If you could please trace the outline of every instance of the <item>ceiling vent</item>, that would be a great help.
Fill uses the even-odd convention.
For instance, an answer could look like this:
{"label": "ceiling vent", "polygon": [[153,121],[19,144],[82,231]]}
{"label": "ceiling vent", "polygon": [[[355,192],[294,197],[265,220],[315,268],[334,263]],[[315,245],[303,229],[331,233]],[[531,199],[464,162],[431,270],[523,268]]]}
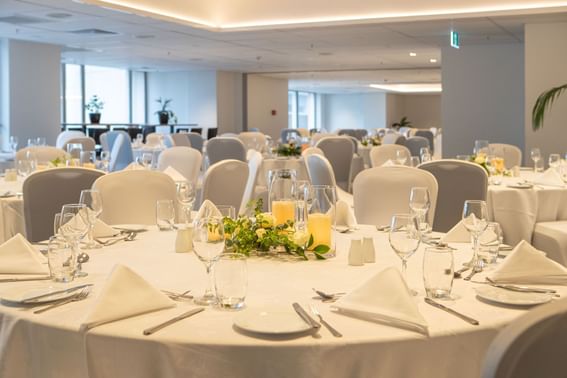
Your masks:
{"label": "ceiling vent", "polygon": [[70,33],[82,35],[116,35],[119,33],[100,29],[93,28],[89,29],[83,29],[72,31]]}
{"label": "ceiling vent", "polygon": [[18,25],[33,24],[49,22],[51,21],[34,17],[27,16],[13,15],[15,16],[0,17],[0,22]]}

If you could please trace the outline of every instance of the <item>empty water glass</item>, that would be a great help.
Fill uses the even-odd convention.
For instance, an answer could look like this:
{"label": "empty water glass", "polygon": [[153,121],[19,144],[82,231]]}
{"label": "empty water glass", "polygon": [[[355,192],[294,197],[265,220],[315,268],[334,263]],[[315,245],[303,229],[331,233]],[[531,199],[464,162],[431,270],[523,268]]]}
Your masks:
{"label": "empty water glass", "polygon": [[225,218],[235,219],[236,215],[236,212],[234,206],[228,205],[218,205],[216,206],[220,213],[223,218],[227,217]]}
{"label": "empty water glass", "polygon": [[46,143],[46,138],[44,137],[37,137],[36,140],[36,145],[39,146],[44,146],[48,143]]}
{"label": "empty water glass", "polygon": [[500,246],[502,242],[502,233],[501,228],[499,224],[495,222],[489,222],[484,232],[480,235],[479,240],[480,247],[479,252],[479,257],[486,265],[495,263],[497,258]]}
{"label": "empty water glass", "polygon": [[557,171],[561,163],[561,158],[560,154],[555,154],[555,153],[549,155],[548,160],[549,167],[555,169]]}
{"label": "empty water glass", "polygon": [[215,265],[215,269],[214,273],[215,279],[215,287],[217,303],[220,308],[234,310],[242,309],[245,304],[245,300],[247,289],[247,268],[246,257],[241,254],[230,253],[222,255]]}
{"label": "empty water glass", "polygon": [[149,152],[146,152],[142,154],[141,160],[141,164],[147,169],[151,169],[153,166],[153,153]]}
{"label": "empty water glass", "polygon": [[476,140],[474,144],[473,154],[477,155],[488,155],[489,153],[489,142],[486,140]]}
{"label": "empty water glass", "polygon": [[537,172],[539,164],[538,164],[541,159],[541,153],[539,148],[532,148],[530,151],[530,156],[532,160],[534,163],[534,172]]}
{"label": "empty water glass", "polygon": [[156,222],[159,230],[164,231],[171,230],[174,224],[175,214],[174,204],[172,200],[158,200],[156,203]]}
{"label": "empty water glass", "polygon": [[71,243],[59,236],[53,236],[49,239],[48,248],[48,263],[52,279],[57,282],[70,282],[74,280],[76,265],[76,252]]}
{"label": "empty water glass", "polygon": [[15,152],[17,151],[18,144],[19,142],[18,137],[14,136],[10,136],[9,140],[9,144],[12,151]]}
{"label": "empty water glass", "polygon": [[110,160],[110,152],[108,151],[102,151],[100,155],[100,169],[106,172],[108,172]]}
{"label": "empty water glass", "polygon": [[453,254],[451,249],[439,247],[429,247],[425,249],[423,261],[423,275],[424,285],[427,297],[438,299],[450,299],[454,276],[453,265]]}
{"label": "empty water glass", "polygon": [[416,156],[412,156],[411,158],[410,156],[410,163],[409,161],[411,167],[418,167],[420,163],[420,158]]}
{"label": "empty water glass", "polygon": [[401,165],[405,165],[407,160],[407,158],[406,151],[402,150],[397,150],[396,153],[396,160],[397,164]]}
{"label": "empty water glass", "polygon": [[94,169],[96,168],[96,152],[94,151],[81,151],[80,156],[80,162],[82,167]]}

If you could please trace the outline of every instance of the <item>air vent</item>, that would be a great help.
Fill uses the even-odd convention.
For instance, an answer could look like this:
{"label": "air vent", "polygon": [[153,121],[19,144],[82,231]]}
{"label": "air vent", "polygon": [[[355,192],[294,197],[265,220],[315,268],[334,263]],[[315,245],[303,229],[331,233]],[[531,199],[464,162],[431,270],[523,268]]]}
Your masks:
{"label": "air vent", "polygon": [[78,47],[64,46],[61,50],[62,53],[73,52],[87,52],[91,50],[87,49]]}
{"label": "air vent", "polygon": [[69,33],[84,35],[117,35],[118,33],[110,31],[99,29],[94,28],[92,29],[84,29],[72,31]]}
{"label": "air vent", "polygon": [[0,22],[18,25],[29,24],[33,24],[49,22],[48,20],[43,19],[34,17],[14,15],[15,16],[0,17]]}

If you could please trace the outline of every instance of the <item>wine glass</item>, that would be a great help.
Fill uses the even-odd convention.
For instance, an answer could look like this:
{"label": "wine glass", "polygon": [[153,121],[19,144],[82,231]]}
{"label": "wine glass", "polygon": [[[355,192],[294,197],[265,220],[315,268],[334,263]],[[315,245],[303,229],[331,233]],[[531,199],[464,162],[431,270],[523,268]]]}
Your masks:
{"label": "wine glass", "polygon": [[489,142],[486,140],[476,140],[474,144],[474,148],[473,151],[474,155],[488,155],[489,153]]}
{"label": "wine glass", "polygon": [[548,158],[548,163],[550,168],[556,169],[557,171],[561,163],[561,156],[558,154],[550,154]]}
{"label": "wine glass", "polygon": [[538,163],[541,159],[541,153],[539,148],[532,148],[530,151],[530,156],[534,163],[534,172],[537,172],[538,170]]}
{"label": "wine glass", "polygon": [[95,224],[103,209],[101,196],[99,190],[82,190],[80,195],[80,199],[79,203],[84,204],[86,208],[85,213],[89,228],[88,233],[88,241],[85,247],[87,249],[92,249],[101,248],[100,244],[95,242],[93,233],[94,231]]}
{"label": "wine glass", "polygon": [[195,187],[192,182],[186,181],[181,181],[176,183],[177,191],[177,200],[181,203],[185,217],[185,222],[187,226],[191,220],[191,212],[195,199]]}
{"label": "wine glass", "polygon": [[396,153],[396,162],[400,165],[405,165],[407,159],[406,152],[402,150],[397,150]]}
{"label": "wine glass", "polygon": [[462,221],[464,226],[471,234],[473,238],[473,259],[468,263],[473,269],[473,271],[478,272],[482,271],[483,263],[478,254],[479,252],[479,237],[487,227],[488,223],[488,214],[486,202],[481,200],[465,200],[462,216]]}
{"label": "wine glass", "polygon": [[[87,217],[86,206],[85,204],[66,204],[62,206],[59,225],[55,227],[60,235],[67,240],[67,242],[71,244],[76,256],[79,256],[80,252],[80,241],[87,233],[89,229],[89,225]],[[87,275],[87,273],[81,271],[78,263],[75,275],[77,277],[83,277]]]}
{"label": "wine glass", "polygon": [[111,156],[109,151],[102,151],[100,155],[101,167],[102,170],[106,172],[108,172],[110,160]]}
{"label": "wine glass", "polygon": [[430,195],[427,187],[412,187],[410,193],[410,199],[409,204],[411,212],[417,216],[418,224],[420,233],[424,236],[429,230],[429,225],[426,217],[431,205]]}
{"label": "wine glass", "polygon": [[[420,243],[420,236],[417,218],[414,214],[397,214],[392,217],[389,234],[389,242],[391,247],[402,261],[402,275],[407,284],[407,277],[406,273],[407,265],[407,261],[416,251]],[[414,290],[410,290],[413,296],[417,294]]]}
{"label": "wine glass", "polygon": [[10,136],[9,140],[9,144],[12,151],[15,152],[17,151],[17,149],[19,141],[17,136]]}
{"label": "wine glass", "polygon": [[202,297],[195,298],[195,303],[201,305],[208,306],[216,303],[216,298],[213,292],[212,276],[211,272],[214,264],[220,257],[224,249],[225,244],[224,235],[224,227],[223,220],[217,217],[205,217],[196,222],[193,232],[193,243],[196,256],[204,263],[208,278],[208,284],[204,294]]}

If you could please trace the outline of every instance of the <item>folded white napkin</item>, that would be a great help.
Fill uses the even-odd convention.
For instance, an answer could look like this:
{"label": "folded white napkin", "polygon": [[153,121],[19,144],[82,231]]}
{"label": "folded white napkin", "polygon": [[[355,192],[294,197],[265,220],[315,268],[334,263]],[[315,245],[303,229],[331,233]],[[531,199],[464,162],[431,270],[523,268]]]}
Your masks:
{"label": "folded white napkin", "polygon": [[462,221],[459,221],[456,225],[443,236],[440,241],[444,243],[466,243],[471,242],[471,234],[466,228]]}
{"label": "folded white napkin", "polygon": [[535,248],[527,242],[523,240],[518,244],[500,265],[488,277],[497,282],[523,283],[530,284],[546,284],[567,285],[567,268],[556,262],[546,257],[545,253]]}
{"label": "folded white napkin", "polygon": [[339,200],[336,204],[336,211],[335,215],[336,217],[335,222],[337,226],[355,227],[357,224],[354,214],[351,208],[347,202],[343,200]]}
{"label": "folded white napkin", "polygon": [[40,274],[49,275],[49,269],[45,258],[37,251],[33,247],[21,234],[17,234],[5,242],[0,247],[0,274]]}
{"label": "folded white napkin", "polygon": [[95,238],[99,238],[110,237],[118,235],[120,231],[115,229],[99,219],[97,219],[95,223],[93,231],[93,235]]}
{"label": "folded white napkin", "polygon": [[195,218],[195,222],[203,218],[212,217],[222,217],[221,213],[215,205],[209,200],[205,200],[202,204]]}
{"label": "folded white napkin", "polygon": [[381,165],[383,167],[387,167],[396,166],[397,164],[393,161],[390,159],[389,158],[386,162]]}
{"label": "folded white napkin", "polygon": [[390,267],[377,274],[361,286],[339,300],[335,303],[334,307],[340,312],[365,319],[379,322],[398,327],[414,330],[423,333],[428,333],[428,326],[426,321],[421,314],[407,286],[400,273],[396,268]]}
{"label": "folded white napkin", "polygon": [[536,184],[551,186],[558,186],[563,187],[565,184],[562,179],[560,175],[555,168],[550,168],[541,174],[536,176],[533,181]]}
{"label": "folded white napkin", "polygon": [[163,309],[174,307],[175,303],[159,290],[152,286],[140,276],[126,266],[121,265],[117,265],[113,270],[104,285],[92,309],[87,315],[81,325],[81,329],[86,330],[107,323]]}
{"label": "folded white napkin", "polygon": [[187,181],[187,178],[174,168],[170,166],[169,166],[162,172],[164,173],[171,177],[175,182],[186,181]]}

